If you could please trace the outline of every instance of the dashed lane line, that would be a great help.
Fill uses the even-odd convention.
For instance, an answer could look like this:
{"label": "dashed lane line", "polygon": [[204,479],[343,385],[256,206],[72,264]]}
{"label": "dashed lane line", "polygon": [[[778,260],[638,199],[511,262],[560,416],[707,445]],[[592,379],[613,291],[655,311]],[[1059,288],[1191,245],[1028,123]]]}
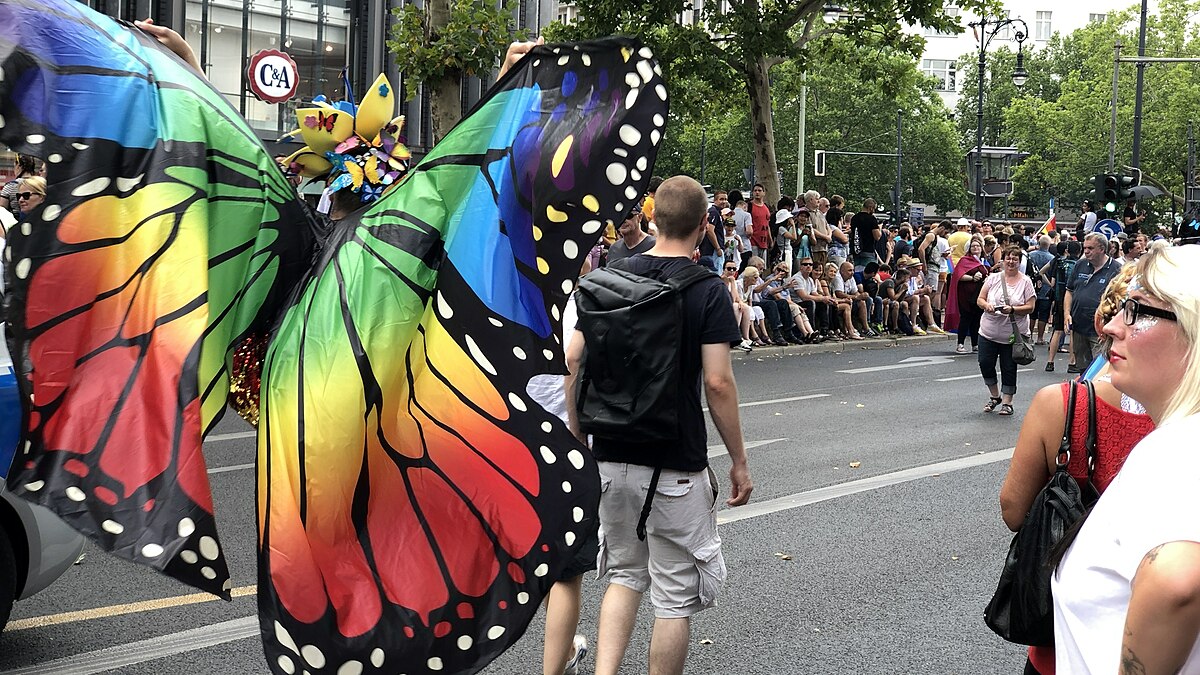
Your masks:
{"label": "dashed lane line", "polygon": [[[789,438],[777,438],[757,441],[747,441],[743,444],[746,450],[780,442],[787,441]],[[711,458],[727,455],[728,451],[725,445],[720,444],[706,446],[708,451],[707,456]]]}
{"label": "dashed lane line", "polygon": [[[186,595],[157,599],[43,616],[13,621],[9,623],[5,629],[5,633],[90,620],[209,602],[222,599],[209,593],[195,593]],[[233,598],[256,595],[256,584],[231,589],[230,593]]]}

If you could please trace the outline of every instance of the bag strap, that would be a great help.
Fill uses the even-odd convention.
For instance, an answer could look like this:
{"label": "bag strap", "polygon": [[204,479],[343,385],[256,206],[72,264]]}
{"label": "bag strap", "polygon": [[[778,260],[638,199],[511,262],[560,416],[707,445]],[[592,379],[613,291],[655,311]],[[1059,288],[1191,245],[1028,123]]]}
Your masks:
{"label": "bag strap", "polygon": [[[1003,272],[1001,272],[998,278],[998,282],[1002,289],[1006,304],[1011,310],[1012,308],[1011,301],[1008,294],[1006,281],[1005,281]],[[1014,335],[1018,334],[1018,326],[1015,317],[1015,312],[1010,311],[1009,316]]]}
{"label": "bag strap", "polygon": [[1068,398],[1064,428],[1059,450],[1056,457],[1056,465],[1059,470],[1064,470],[1069,462],[1072,445],[1070,437],[1073,423],[1076,399],[1076,383],[1072,381],[1067,384],[1070,388]]}
{"label": "bag strap", "polygon": [[1085,446],[1087,454],[1087,463],[1088,481],[1091,485],[1097,458],[1097,434],[1096,397],[1094,385],[1092,381],[1089,380],[1085,382],[1088,399],[1088,431]]}
{"label": "bag strap", "polygon": [[652,508],[652,504],[659,480],[662,468],[660,467],[655,467],[649,486],[646,498],[644,502],[636,528],[636,533],[639,540],[644,541],[646,538],[646,525]]}

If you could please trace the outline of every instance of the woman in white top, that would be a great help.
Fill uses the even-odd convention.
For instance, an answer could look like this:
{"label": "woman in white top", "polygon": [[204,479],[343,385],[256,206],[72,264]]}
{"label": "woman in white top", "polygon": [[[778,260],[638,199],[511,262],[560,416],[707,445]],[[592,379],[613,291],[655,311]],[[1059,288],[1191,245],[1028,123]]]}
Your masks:
{"label": "woman in white top", "polygon": [[[1030,335],[1029,316],[1035,308],[1036,294],[1032,282],[1023,272],[1020,264],[1022,253],[1019,247],[1012,246],[1005,250],[1000,274],[991,274],[984,283],[977,299],[977,304],[983,312],[980,322],[978,360],[982,377],[990,393],[989,401],[984,406],[985,413],[995,410],[1002,416],[1013,416],[1012,400],[1016,390],[1017,363],[1013,360],[1013,318],[1016,317],[1016,328],[1023,335]],[[996,361],[1000,362],[1000,382],[997,388]]]}
{"label": "woman in white top", "polygon": [[1200,674],[1200,483],[1200,287],[1194,276],[1200,265],[1200,246],[1154,249],[1141,258],[1122,310],[1104,326],[1104,334],[1112,339],[1110,363],[1112,384],[1121,392],[1141,402],[1157,428],[1134,447],[1119,473],[1091,512],[1058,567],[1054,579],[1056,672],[1073,674],[1168,673]]}

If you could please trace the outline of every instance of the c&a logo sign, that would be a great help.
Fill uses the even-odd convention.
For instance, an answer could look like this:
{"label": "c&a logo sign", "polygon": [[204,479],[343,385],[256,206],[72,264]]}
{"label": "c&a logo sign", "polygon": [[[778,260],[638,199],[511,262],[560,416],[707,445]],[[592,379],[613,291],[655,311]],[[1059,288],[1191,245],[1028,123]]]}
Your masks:
{"label": "c&a logo sign", "polygon": [[296,63],[288,54],[273,49],[259,51],[250,58],[247,74],[250,89],[258,99],[270,103],[280,103],[290,99],[296,94],[298,87],[298,69]]}

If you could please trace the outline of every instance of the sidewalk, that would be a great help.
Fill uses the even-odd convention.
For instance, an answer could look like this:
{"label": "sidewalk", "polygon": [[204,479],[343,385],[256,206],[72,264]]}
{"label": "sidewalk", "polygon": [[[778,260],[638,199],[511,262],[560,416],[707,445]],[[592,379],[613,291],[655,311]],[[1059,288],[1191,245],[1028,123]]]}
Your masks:
{"label": "sidewalk", "polygon": [[732,360],[737,361],[766,356],[804,356],[816,354],[853,352],[860,350],[871,350],[928,345],[946,342],[948,352],[953,353],[953,342],[956,338],[955,334],[944,335],[932,335],[895,338],[893,337],[881,338],[858,341],[848,340],[840,342],[828,342],[812,345],[790,345],[783,347],[759,347],[748,353],[736,349],[732,349]]}

